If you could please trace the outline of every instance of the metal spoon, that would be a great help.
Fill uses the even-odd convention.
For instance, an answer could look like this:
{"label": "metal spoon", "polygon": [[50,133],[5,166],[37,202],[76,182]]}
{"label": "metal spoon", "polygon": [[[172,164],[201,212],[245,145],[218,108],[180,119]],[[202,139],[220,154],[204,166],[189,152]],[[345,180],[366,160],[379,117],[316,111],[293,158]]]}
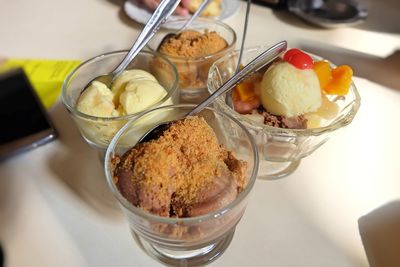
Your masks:
{"label": "metal spoon", "polygon": [[142,31],[137,38],[130,50],[122,61],[114,70],[107,74],[101,75],[91,80],[85,87],[85,89],[90,86],[93,81],[99,81],[110,87],[112,83],[126,68],[133,59],[141,50],[148,42],[158,30],[160,27],[173,12],[179,4],[180,0],[162,0],[161,2],[148,21]]}
{"label": "metal spoon", "polygon": [[[221,95],[231,90],[233,86],[240,82],[246,77],[250,74],[255,72],[264,66],[268,64],[278,57],[282,53],[287,49],[287,41],[281,41],[268,49],[259,55],[249,63],[242,69],[228,80],[223,85],[186,115],[187,116],[191,116],[195,115],[201,111]],[[163,122],[153,127],[148,131],[140,138],[138,142],[147,142],[151,140],[156,139],[167,129],[172,122]]]}
{"label": "metal spoon", "polygon": [[173,32],[171,33],[166,34],[161,41],[157,49],[158,50],[164,42],[171,38],[173,38],[183,32],[202,12],[212,1],[213,0],[204,0],[200,5],[196,11],[191,17],[190,19],[186,21],[182,27],[177,31],[174,34]]}
{"label": "metal spoon", "polygon": [[[247,31],[248,21],[251,3],[251,0],[248,0],[247,2],[247,6],[246,10],[244,26],[242,40],[240,49],[239,54],[238,60],[236,68],[236,73],[240,70],[240,66],[241,64],[243,51],[246,37]],[[232,96],[231,94],[227,93],[225,97],[225,101],[227,105],[233,109],[234,109],[233,103]]]}

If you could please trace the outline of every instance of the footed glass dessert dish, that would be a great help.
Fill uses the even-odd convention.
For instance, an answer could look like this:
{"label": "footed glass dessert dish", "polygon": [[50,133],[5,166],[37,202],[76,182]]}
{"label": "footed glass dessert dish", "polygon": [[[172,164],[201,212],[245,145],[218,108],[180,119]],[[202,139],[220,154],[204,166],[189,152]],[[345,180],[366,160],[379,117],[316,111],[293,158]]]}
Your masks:
{"label": "footed glass dessert dish", "polygon": [[[164,152],[178,143],[176,141],[164,147],[165,149],[155,151],[153,144],[160,144],[159,139],[144,143],[136,144],[143,134],[160,123],[181,119],[196,106],[192,105],[176,105],[156,108],[152,110],[144,112],[136,118],[131,120],[115,135],[106,152],[105,161],[105,171],[109,187],[119,203],[127,218],[133,237],[146,254],[165,264],[172,266],[202,266],[218,258],[226,249],[230,243],[234,234],[236,226],[239,222],[245,210],[249,194],[256,180],[258,167],[258,156],[256,146],[247,129],[234,117],[212,108],[207,108],[196,115],[205,121],[215,134],[218,143],[233,154],[240,162],[246,162],[246,168],[240,172],[241,190],[234,187],[235,197],[229,201],[223,200],[227,187],[207,201],[201,201],[190,208],[201,207],[202,213],[193,214],[175,212],[173,198],[178,193],[169,187],[173,182],[181,179],[192,180],[187,172],[188,169],[202,169],[195,165],[184,167],[183,175],[179,176],[174,168],[176,161],[169,159],[170,152]],[[192,143],[185,143],[183,147],[177,149],[178,153],[193,153],[196,149]],[[144,149],[152,147],[149,157],[153,157],[153,161],[147,159],[138,163],[138,158],[146,154]],[[206,151],[211,144],[201,138],[202,134],[197,138],[196,143],[200,142]],[[208,152],[204,151],[192,158],[194,163],[205,163],[197,159]],[[218,185],[223,184],[217,171],[214,176]],[[146,167],[148,172],[142,170],[134,172],[144,164],[151,164]],[[203,187],[206,192],[215,191],[214,186]],[[165,197],[158,198],[163,189],[167,192]],[[139,152],[138,156],[129,156],[131,151]],[[183,164],[188,164],[188,157],[184,156]],[[135,163],[127,163],[126,159],[134,159]],[[201,176],[208,172],[204,170],[197,174]],[[142,177],[152,177],[143,182]],[[127,196],[128,192],[133,192],[131,197]],[[159,177],[168,177],[165,181]],[[154,178],[158,180],[152,185]],[[152,176],[149,172],[158,174]],[[164,155],[161,159],[158,154]],[[174,139],[180,136],[174,135]],[[159,208],[164,205],[164,209]]]}
{"label": "footed glass dessert dish", "polygon": [[[276,179],[284,177],[294,172],[300,163],[301,159],[309,155],[326,142],[334,132],[351,123],[359,108],[360,104],[360,96],[352,80],[347,95],[323,95],[321,104],[329,106],[321,112],[330,113],[324,119],[314,122],[315,114],[310,113],[305,116],[308,120],[308,126],[303,129],[295,129],[283,128],[266,125],[263,120],[256,119],[251,115],[240,114],[227,105],[224,97],[218,98],[214,104],[216,108],[230,115],[240,121],[248,130],[252,135],[256,143],[260,158],[259,179]],[[238,50],[226,55],[214,63],[210,69],[208,80],[208,89],[211,94],[217,89],[228,79],[235,74],[238,55]],[[263,46],[245,49],[243,53],[242,63],[246,64],[267,48]],[[314,61],[322,61],[322,58],[309,54]],[[331,68],[336,66],[329,62]],[[330,109],[334,109],[334,114]]]}

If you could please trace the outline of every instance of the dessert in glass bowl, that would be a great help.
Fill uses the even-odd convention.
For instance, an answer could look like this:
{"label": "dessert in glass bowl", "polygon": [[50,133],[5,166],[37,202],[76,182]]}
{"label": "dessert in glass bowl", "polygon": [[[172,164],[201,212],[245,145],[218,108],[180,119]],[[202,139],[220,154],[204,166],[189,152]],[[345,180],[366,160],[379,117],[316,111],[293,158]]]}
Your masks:
{"label": "dessert in glass bowl", "polygon": [[[298,49],[291,49],[235,87],[232,92],[234,110],[228,106],[223,98],[217,99],[215,104],[217,108],[230,114],[241,121],[252,134],[256,142],[260,157],[260,163],[259,178],[274,179],[284,177],[291,173],[298,167],[300,160],[313,152],[326,141],[333,132],[349,124],[357,112],[360,105],[360,97],[352,79],[352,69],[346,65],[336,67],[332,63],[312,54],[306,53]],[[208,84],[209,92],[213,92],[223,83],[234,74],[237,62],[238,52],[233,52],[215,62],[210,69]],[[263,51],[264,47],[246,48],[243,54],[243,63],[248,62]]]}
{"label": "dessert in glass bowl", "polygon": [[[195,105],[183,105],[165,106],[144,112],[138,117],[128,122],[116,135],[110,144],[105,156],[105,170],[108,184],[127,217],[134,239],[148,255],[168,265],[178,266],[184,264],[190,266],[204,265],[214,260],[223,253],[231,241],[237,224],[241,218],[245,209],[248,195],[254,185],[258,168],[258,156],[255,144],[250,134],[240,122],[229,115],[208,107],[194,117],[184,117]],[[173,121],[167,129],[157,138],[147,142],[137,143],[143,134],[156,125],[167,121]],[[153,113],[170,115],[157,121]]]}
{"label": "dessert in glass bowl", "polygon": [[[218,59],[224,55],[234,50],[236,42],[236,35],[233,29],[223,22],[211,19],[203,18],[197,18],[185,31],[171,38],[163,39],[170,31],[158,31],[146,46],[152,51],[157,51],[172,61],[176,66],[179,77],[179,88],[182,93],[196,93],[206,91],[208,73],[210,66]],[[168,20],[165,24],[167,28],[178,28],[188,19],[182,18]]]}
{"label": "dessert in glass bowl", "polygon": [[113,83],[110,88],[98,81],[94,81],[87,87],[88,83],[95,77],[111,71],[126,55],[127,51],[118,51],[100,55],[88,60],[77,67],[66,79],[62,88],[62,100],[78,127],[83,138],[93,147],[103,153],[118,130],[130,119],[136,116],[143,111],[157,106],[175,104],[178,98],[177,89],[178,79],[176,69],[172,63],[164,57],[150,52],[140,52],[133,60],[126,69]]}

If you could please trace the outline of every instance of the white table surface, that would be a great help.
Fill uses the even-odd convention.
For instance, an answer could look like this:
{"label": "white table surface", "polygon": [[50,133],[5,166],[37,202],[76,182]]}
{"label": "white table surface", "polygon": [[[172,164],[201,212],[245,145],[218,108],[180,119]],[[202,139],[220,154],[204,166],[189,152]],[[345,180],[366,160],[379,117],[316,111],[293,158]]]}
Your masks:
{"label": "white table surface", "polygon": [[[342,51],[354,56],[344,58],[357,70],[355,63],[360,62],[360,75],[368,78],[354,78],[362,98],[362,105],[353,123],[341,131],[309,157],[303,159],[297,171],[288,177],[277,181],[257,181],[244,216],[237,228],[233,241],[225,253],[210,266],[298,266],[302,267],[327,266],[349,267],[368,266],[400,266],[400,161],[398,156],[400,149],[400,86],[395,78],[378,80],[383,75],[366,75],[371,69],[361,65],[371,59],[379,66],[387,63],[374,57],[386,57],[400,47],[399,33],[376,32],[355,28],[328,30],[311,27],[297,19],[273,12],[269,9],[253,5],[247,41],[247,46],[272,43],[286,38],[291,46],[311,47],[319,45],[336,56]],[[0,241],[6,254],[6,267],[32,266],[161,266],[140,250],[129,234],[128,226],[116,202],[106,186],[102,169],[96,153],[82,139],[63,106],[59,102],[49,111],[61,135],[58,140],[25,154],[0,163]],[[104,52],[128,47],[137,35],[140,25],[127,19],[117,2],[102,0],[48,0],[12,1],[0,0],[0,57],[85,59]],[[241,10],[225,22],[236,28],[240,38],[245,6],[242,2]],[[384,73],[399,72],[391,65]],[[366,56],[367,61],[360,61],[359,55]]]}

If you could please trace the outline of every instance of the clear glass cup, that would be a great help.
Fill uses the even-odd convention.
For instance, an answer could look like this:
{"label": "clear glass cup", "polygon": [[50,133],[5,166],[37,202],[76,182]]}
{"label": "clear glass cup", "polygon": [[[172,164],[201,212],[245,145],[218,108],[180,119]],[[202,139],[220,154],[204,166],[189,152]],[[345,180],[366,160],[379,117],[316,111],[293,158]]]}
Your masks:
{"label": "clear glass cup", "polygon": [[[123,116],[115,117],[98,117],[85,114],[76,109],[77,100],[87,84],[96,77],[103,74],[110,73],[122,60],[128,51],[116,51],[97,56],[84,62],[71,72],[64,82],[62,88],[62,100],[75,122],[82,136],[88,144],[97,149],[102,156],[111,140],[116,133],[126,122],[139,114],[140,112]],[[167,95],[157,103],[152,106],[153,107],[177,103],[179,97],[177,88],[178,82],[177,72],[175,66],[166,58],[161,55],[150,52],[144,52],[142,51],[134,58],[127,68],[127,70],[132,69],[141,69],[153,74],[158,81],[167,91]]]}
{"label": "clear glass cup", "polygon": [[220,144],[229,150],[234,152],[237,158],[248,162],[248,167],[246,173],[246,186],[233,202],[222,208],[206,215],[188,218],[171,218],[154,215],[134,206],[121,195],[113,180],[113,168],[112,159],[117,155],[121,156],[137,143],[138,139],[145,133],[159,123],[183,118],[195,106],[188,104],[160,107],[146,112],[131,120],[118,132],[111,142],[106,152],[105,161],[105,171],[109,187],[119,202],[128,220],[133,237],[143,250],[152,257],[165,264],[173,266],[196,266],[206,264],[214,260],[222,254],[230,243],[237,225],[245,210],[249,194],[256,179],[258,167],[258,156],[255,144],[249,132],[238,120],[229,115],[211,108],[207,108],[198,115],[205,119],[215,132]]}
{"label": "clear glass cup", "polygon": [[[336,115],[331,119],[325,122],[321,127],[306,129],[286,129],[269,126],[255,121],[232,110],[226,103],[224,97],[218,98],[214,104],[217,109],[229,114],[240,121],[249,131],[256,142],[260,158],[259,178],[264,179],[275,179],[284,177],[292,173],[299,165],[301,159],[309,155],[328,140],[331,135],[337,130],[351,123],[359,108],[361,99],[359,94],[353,82],[348,93],[345,97],[328,96],[329,100],[333,101],[338,105],[339,109]],[[228,79],[234,74],[237,65],[238,51],[234,51],[215,62],[210,69],[208,81],[208,88],[211,93],[217,89]],[[243,53],[242,63],[246,64],[269,47],[264,46],[245,49]],[[317,60],[322,60],[322,58],[312,55]]]}
{"label": "clear glass cup", "polygon": [[[221,37],[225,39],[228,45],[225,49],[219,52],[195,58],[190,58],[176,57],[165,55],[167,57],[176,65],[179,76],[179,86],[181,93],[187,94],[203,92],[206,91],[207,85],[207,79],[210,66],[218,59],[230,52],[234,50],[236,43],[236,33],[230,26],[220,21],[208,18],[198,18],[186,29],[191,30],[195,30],[202,33],[207,31],[211,32],[214,31],[220,35]],[[157,32],[147,45],[150,51],[157,51],[158,47],[164,36],[171,32],[173,30],[165,30]],[[187,18],[175,18],[169,20],[164,24],[165,28],[172,29],[179,29],[187,20]]]}

